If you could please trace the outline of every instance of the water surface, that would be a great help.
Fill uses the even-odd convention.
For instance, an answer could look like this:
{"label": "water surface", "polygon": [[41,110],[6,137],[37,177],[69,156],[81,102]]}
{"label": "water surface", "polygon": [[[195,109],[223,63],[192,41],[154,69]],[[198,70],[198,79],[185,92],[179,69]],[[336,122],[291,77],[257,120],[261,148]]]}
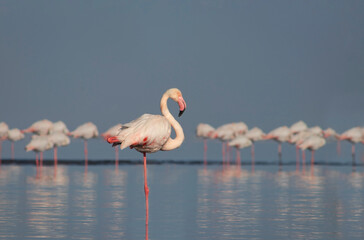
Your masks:
{"label": "water surface", "polygon": [[[148,182],[150,189],[149,201],[150,206],[148,234],[148,239],[364,239],[364,171],[362,166],[357,167],[354,172],[351,166],[306,166],[305,171],[294,166],[256,165],[254,171],[247,165],[239,167],[214,165],[205,167],[201,165],[160,164],[148,166]],[[113,165],[103,165],[89,166],[86,174],[83,166],[59,165],[55,173],[53,166],[43,166],[42,175],[37,177],[35,166],[29,165],[2,165],[0,172],[0,239],[146,239],[143,176],[143,165],[122,165],[116,170]]]}

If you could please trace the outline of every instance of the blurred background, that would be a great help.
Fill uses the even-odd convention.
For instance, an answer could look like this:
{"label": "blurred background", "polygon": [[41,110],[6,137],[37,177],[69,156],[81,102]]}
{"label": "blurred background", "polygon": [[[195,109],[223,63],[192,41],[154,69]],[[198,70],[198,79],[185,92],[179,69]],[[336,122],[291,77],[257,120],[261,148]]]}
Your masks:
{"label": "blurred background", "polygon": [[[290,125],[299,120],[303,120],[310,126],[332,127],[340,133],[352,127],[363,125],[364,119],[363,105],[364,101],[364,1],[224,1],[220,0],[158,1],[8,1],[0,0],[0,121],[4,121],[12,128],[26,129],[35,121],[46,118],[52,121],[63,120],[71,130],[88,121],[94,122],[101,133],[117,123],[126,123],[145,113],[160,114],[159,105],[160,97],[168,88],[177,87],[182,91],[187,104],[187,110],[179,120],[185,131],[186,139],[182,146],[175,151],[154,153],[150,159],[202,160],[203,155],[203,142],[195,137],[195,129],[198,123],[204,122],[216,127],[229,122],[245,121],[249,128],[257,126],[267,132],[279,126]],[[316,158],[320,160],[351,161],[350,145],[343,142],[341,157],[336,154],[336,143],[328,144],[317,152]],[[89,140],[89,159],[114,159],[114,152],[110,145],[101,140]],[[83,159],[83,141],[72,139],[72,144],[59,150],[59,159]],[[256,160],[275,159],[277,144],[271,141],[256,143]],[[15,145],[15,157],[33,159],[35,154],[25,152],[24,147],[30,139],[29,135]],[[208,159],[221,159],[221,146],[219,141],[209,142]],[[283,144],[283,161],[295,159],[295,147]],[[120,159],[140,159],[142,155],[132,150],[125,150],[120,153]],[[10,143],[3,143],[3,158],[10,158]],[[178,106],[170,100],[169,107],[173,115],[178,115]],[[249,150],[243,150],[242,159],[249,160]],[[361,143],[357,150],[358,156],[362,156],[364,149]],[[44,154],[47,159],[53,157],[50,151]]]}

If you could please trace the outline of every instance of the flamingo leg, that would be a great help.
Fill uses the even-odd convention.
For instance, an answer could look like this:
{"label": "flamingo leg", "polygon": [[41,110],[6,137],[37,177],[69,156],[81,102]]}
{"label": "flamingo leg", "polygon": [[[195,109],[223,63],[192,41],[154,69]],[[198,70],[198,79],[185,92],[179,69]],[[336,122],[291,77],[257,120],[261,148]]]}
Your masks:
{"label": "flamingo leg", "polygon": [[14,162],[15,154],[14,151],[15,153],[14,148],[14,142],[11,142],[11,157]]}
{"label": "flamingo leg", "polygon": [[279,165],[282,165],[282,146],[281,141],[278,145],[278,153],[279,161]]}
{"label": "flamingo leg", "polygon": [[230,148],[228,144],[226,142],[226,157],[227,165],[230,165]]}
{"label": "flamingo leg", "polygon": [[84,147],[85,161],[85,174],[87,173],[88,167],[88,153],[87,144],[87,140],[84,140]]}
{"label": "flamingo leg", "polygon": [[355,156],[355,143],[353,143],[352,146],[352,165],[355,166],[356,165]]}
{"label": "flamingo leg", "polygon": [[314,165],[314,155],[315,151],[313,149],[311,152],[311,165]]}
{"label": "flamingo leg", "polygon": [[119,160],[119,150],[117,146],[115,146],[115,170],[117,171],[118,170]]}
{"label": "flamingo leg", "polygon": [[38,157],[38,153],[36,153],[36,175],[37,179],[39,175],[39,164]]}
{"label": "flamingo leg", "polygon": [[296,144],[296,172],[300,171],[299,170],[299,148]]}
{"label": "flamingo leg", "polygon": [[241,166],[241,162],[240,151],[237,147],[236,150],[236,162],[237,166],[241,167],[239,166]]}
{"label": "flamingo leg", "polygon": [[222,155],[223,167],[225,163],[225,145],[223,141],[222,144]]}
{"label": "flamingo leg", "polygon": [[254,143],[253,141],[251,148],[252,162],[252,173],[254,173],[255,169],[255,148]]}
{"label": "flamingo leg", "polygon": [[145,193],[146,207],[146,225],[148,225],[149,213],[149,200],[148,202],[149,189],[147,185],[147,167],[146,158],[146,154],[144,151],[143,155],[144,169],[144,189]]}
{"label": "flamingo leg", "polygon": [[42,174],[43,160],[43,152],[40,152],[40,177]]}
{"label": "flamingo leg", "polygon": [[204,139],[204,164],[206,167],[207,161],[207,139]]}
{"label": "flamingo leg", "polygon": [[306,167],[305,158],[305,152],[306,151],[302,150],[302,170],[304,175],[305,173],[305,165]]}
{"label": "flamingo leg", "polygon": [[337,141],[337,154],[340,155],[341,153],[341,142],[339,138]]}
{"label": "flamingo leg", "polygon": [[57,152],[57,146],[55,146],[54,149],[54,177],[56,177],[57,169],[58,159],[57,158],[57,154],[58,150]]}

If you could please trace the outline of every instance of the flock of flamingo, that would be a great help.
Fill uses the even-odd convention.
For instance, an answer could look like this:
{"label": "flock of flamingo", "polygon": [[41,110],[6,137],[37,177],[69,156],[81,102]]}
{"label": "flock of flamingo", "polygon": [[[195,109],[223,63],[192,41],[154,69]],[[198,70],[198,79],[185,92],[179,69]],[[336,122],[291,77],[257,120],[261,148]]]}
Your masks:
{"label": "flock of flamingo", "polygon": [[324,130],[318,126],[308,127],[306,123],[302,121],[298,121],[289,127],[287,126],[282,126],[275,129],[266,134],[259,128],[255,127],[249,130],[247,126],[244,122],[238,122],[225,124],[215,129],[215,128],[208,124],[204,123],[198,124],[196,131],[197,137],[204,139],[204,162],[206,165],[207,155],[207,139],[217,139],[222,141],[222,147],[223,163],[229,162],[230,147],[236,147],[236,163],[240,164],[240,149],[251,146],[251,156],[253,165],[255,159],[254,142],[264,140],[274,139],[278,144],[278,152],[279,164],[282,164],[282,143],[287,142],[296,146],[296,160],[299,165],[299,149],[302,149],[302,164],[305,164],[305,150],[307,149],[311,151],[311,164],[314,164],[314,152],[325,145],[327,140],[337,140],[337,151],[340,155],[340,140],[346,140],[352,143],[352,164],[355,165],[355,144],[360,142],[364,144],[364,128],[360,127],[354,127],[340,134],[338,134],[333,128],[328,128]]}
{"label": "flock of flamingo", "polygon": [[[281,163],[281,142],[288,142],[296,145],[297,157],[299,162],[299,149],[302,149],[304,162],[304,150],[309,149],[312,153],[311,163],[314,163],[314,151],[325,145],[327,139],[338,139],[338,153],[340,149],[340,140],[349,140],[352,144],[353,165],[355,162],[355,144],[359,142],[364,143],[364,128],[356,127],[348,130],[339,135],[331,128],[324,130],[317,126],[309,128],[302,120],[289,127],[285,126],[277,128],[266,134],[260,129],[256,127],[249,130],[246,124],[242,122],[225,124],[216,129],[208,124],[201,123],[197,126],[196,135],[204,139],[204,164],[207,160],[207,139],[218,139],[222,141],[223,163],[229,161],[230,147],[237,147],[237,164],[240,164],[240,154],[239,149],[251,146],[252,161],[254,162],[254,142],[262,140],[272,139],[278,142],[279,163]],[[181,91],[176,88],[170,88],[162,96],[160,103],[161,115],[144,114],[138,118],[128,123],[115,125],[101,135],[104,139],[114,147],[120,145],[120,149],[131,148],[143,153],[144,175],[144,185],[146,212],[146,237],[148,229],[149,203],[148,199],[149,191],[147,183],[147,170],[146,153],[153,153],[159,151],[168,151],[180,147],[184,140],[184,134],[181,126],[168,110],[167,102],[169,98],[178,103],[180,117],[186,109],[186,103],[182,96]],[[85,164],[87,172],[88,153],[87,148],[87,140],[99,136],[97,127],[94,123],[88,122],[78,127],[73,131],[69,131],[64,123],[60,121],[54,123],[45,119],[33,123],[29,128],[22,130],[15,128],[11,130],[5,122],[0,122],[0,164],[1,162],[1,147],[2,141],[7,140],[11,141],[12,159],[14,159],[14,142],[24,138],[24,133],[33,133],[31,140],[26,146],[26,151],[36,151],[36,157],[37,175],[39,166],[41,172],[44,151],[54,148],[54,165],[57,166],[57,147],[70,145],[70,137],[84,139]],[[172,126],[176,134],[174,139],[170,137]],[[118,159],[118,148],[115,149],[116,164]],[[40,160],[37,159],[40,152]]]}
{"label": "flock of flamingo", "polygon": [[[149,189],[147,183],[147,176],[146,153],[153,153],[159,151],[168,151],[178,148],[184,140],[184,134],[182,128],[169,111],[167,105],[167,101],[169,98],[178,103],[180,112],[179,117],[182,115],[186,108],[186,103],[180,90],[176,88],[171,88],[164,93],[160,102],[161,115],[144,114],[140,117],[124,125],[118,124],[109,129],[101,135],[104,139],[114,147],[120,145],[120,150],[129,147],[143,153],[144,171],[144,186],[146,205],[146,226],[148,225],[149,207],[148,201]],[[85,163],[85,174],[87,171],[87,157],[88,153],[87,148],[87,140],[98,137],[99,133],[95,124],[88,122],[78,127],[73,131],[69,131],[64,122],[60,121],[53,123],[46,119],[33,123],[29,128],[22,130],[15,128],[11,130],[5,122],[0,122],[0,164],[1,162],[1,147],[2,141],[7,140],[12,141],[12,159],[14,159],[14,142],[18,141],[24,138],[24,133],[33,133],[31,140],[26,146],[26,151],[32,151],[36,152],[37,177],[39,172],[41,173],[43,158],[43,152],[49,149],[54,149],[54,164],[56,173],[57,157],[57,147],[64,146],[70,144],[69,136],[84,139]],[[171,131],[172,126],[176,134],[174,139],[170,137]],[[116,152],[116,165],[118,158],[118,148],[115,148]],[[40,160],[38,160],[38,153],[40,153]]]}

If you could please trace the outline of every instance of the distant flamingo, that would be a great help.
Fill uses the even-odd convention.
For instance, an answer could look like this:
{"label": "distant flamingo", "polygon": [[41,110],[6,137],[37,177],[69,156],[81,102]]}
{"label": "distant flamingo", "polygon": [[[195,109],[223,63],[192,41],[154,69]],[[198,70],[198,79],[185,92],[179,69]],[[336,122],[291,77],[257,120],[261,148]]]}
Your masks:
{"label": "distant flamingo", "polygon": [[49,134],[51,127],[52,129],[53,124],[52,122],[46,119],[44,119],[39,121],[38,121],[34,123],[28,128],[22,131],[24,133],[33,133],[39,135],[45,135]]}
{"label": "distant flamingo", "polygon": [[7,138],[10,142],[11,140],[11,157],[13,161],[14,159],[14,142],[17,141],[18,141],[24,138],[24,134],[17,128],[12,129],[8,130],[8,134]]}
{"label": "distant flamingo", "polygon": [[251,146],[252,145],[252,141],[250,139],[243,135],[240,135],[229,142],[228,145],[231,146],[236,147],[236,162],[239,167],[241,163],[240,153],[239,149],[240,149]]}
{"label": "distant flamingo", "polygon": [[[314,135],[311,131],[310,133],[307,129],[302,131],[301,131],[291,136],[289,143],[294,144],[295,144],[296,148],[296,169],[298,172],[299,168],[299,145],[310,136]],[[304,172],[305,170],[305,164],[306,166],[305,159],[305,150],[302,149],[302,167]]]}
{"label": "distant flamingo", "polygon": [[255,127],[251,129],[245,134],[245,138],[246,137],[252,141],[251,150],[252,163],[254,166],[255,158],[255,151],[254,142],[264,140],[265,137],[265,133],[259,128],[257,127]]}
{"label": "distant flamingo", "polygon": [[307,128],[308,130],[307,124],[301,120],[302,121],[299,121],[291,125],[290,130],[292,134],[295,134],[306,130]]}
{"label": "distant flamingo", "polygon": [[203,138],[204,144],[204,165],[208,164],[207,163],[207,139],[212,138],[215,130],[211,125],[204,123],[199,123],[196,129],[196,136],[200,138]]}
{"label": "distant flamingo", "polygon": [[227,143],[226,145],[226,151],[225,148],[225,142],[229,141],[240,135],[244,134],[247,130],[248,129],[246,124],[242,122],[237,122],[239,123],[231,123],[225,124],[219,127],[215,130],[214,138],[217,138],[222,141],[222,149],[223,165],[225,162],[229,163],[229,147]]}
{"label": "distant flamingo", "polygon": [[[119,123],[114,126],[110,128],[105,132],[100,135],[107,141],[108,138],[116,136],[119,132],[121,130],[122,124]],[[119,151],[118,147],[115,147],[115,166],[116,170],[118,167],[119,155],[118,157]]]}
{"label": "distant flamingo", "polygon": [[281,166],[282,162],[282,142],[288,142],[291,136],[291,132],[290,130],[287,126],[283,126],[275,129],[268,133],[264,138],[265,139],[272,139],[278,142],[278,151],[279,163]]}
{"label": "distant flamingo", "polygon": [[0,163],[1,165],[2,157],[2,141],[6,139],[8,131],[8,125],[4,122],[0,122]]}
{"label": "distant flamingo", "polygon": [[[39,177],[41,175],[43,158],[43,152],[53,147],[53,143],[49,140],[48,136],[41,136],[33,135],[31,141],[27,144],[25,148],[27,152],[32,151],[34,151],[36,154],[36,167],[37,177]],[[40,152],[40,164],[38,161],[38,152]],[[40,171],[39,170],[40,167]]]}
{"label": "distant flamingo", "polygon": [[55,174],[56,175],[58,159],[57,154],[57,150],[59,146],[66,146],[70,144],[70,140],[68,136],[61,132],[55,132],[49,135],[48,134],[48,138],[51,143],[53,143],[54,156],[54,160]]}
{"label": "distant flamingo", "polygon": [[[163,116],[159,115],[144,114],[139,118],[128,123],[123,126],[120,132],[117,136],[108,138],[108,142],[113,144],[113,146],[120,144],[120,148],[124,149],[128,147],[133,148],[142,153],[143,153],[144,169],[144,187],[146,203],[146,225],[148,225],[149,211],[149,203],[148,201],[149,189],[147,185],[147,176],[146,153],[153,153],[159,151],[159,150],[166,151],[172,150],[178,148],[184,140],[184,134],[181,126],[170,113],[167,106],[167,100],[170,98],[179,104],[179,114],[180,117],[186,109],[186,104],[182,96],[181,91],[175,88],[173,88],[166,91],[161,98],[160,105],[161,111]],[[175,139],[170,138],[171,130],[171,126],[174,128],[176,135]]]}
{"label": "distant flamingo", "polygon": [[75,138],[80,138],[84,139],[84,145],[85,163],[85,174],[87,171],[88,161],[88,157],[87,140],[89,139],[98,137],[99,134],[96,125],[91,122],[88,122],[83,124],[78,127],[73,131],[68,134],[69,135]]}
{"label": "distant flamingo", "polygon": [[346,140],[352,143],[352,165],[356,165],[355,158],[355,144],[362,141],[363,139],[363,129],[360,127],[355,127],[346,131],[340,135],[340,140]]}
{"label": "distant flamingo", "polygon": [[66,125],[63,121],[57,121],[56,123],[55,121],[49,131],[49,133],[53,133],[58,132],[66,134],[69,134],[69,131]]}
{"label": "distant flamingo", "polygon": [[323,136],[325,139],[332,140],[336,140],[337,142],[337,154],[340,155],[341,153],[340,135],[338,133],[337,134],[335,130],[331,128],[326,128],[328,129],[323,130]]}
{"label": "distant flamingo", "polygon": [[312,135],[304,140],[299,146],[302,150],[306,150],[307,149],[311,150],[311,165],[315,164],[314,163],[314,152],[318,149],[325,145],[326,141],[323,137],[315,135]]}

